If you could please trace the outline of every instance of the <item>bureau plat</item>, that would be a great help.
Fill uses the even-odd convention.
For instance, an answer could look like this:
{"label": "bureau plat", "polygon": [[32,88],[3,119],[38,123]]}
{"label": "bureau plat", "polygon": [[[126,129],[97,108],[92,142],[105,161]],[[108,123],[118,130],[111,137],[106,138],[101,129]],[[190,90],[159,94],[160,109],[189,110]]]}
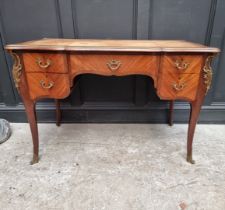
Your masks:
{"label": "bureau plat", "polygon": [[[69,95],[73,85],[73,81],[76,76],[87,73],[107,76],[144,75],[148,76],[153,79],[156,92],[160,99],[170,101],[170,111],[172,114],[173,104],[173,100],[184,100],[190,102],[191,107],[187,139],[187,161],[193,164],[192,153],[192,145],[194,133],[197,121],[204,98],[210,88],[212,79],[212,72],[211,63],[212,59],[219,51],[219,49],[184,41],[175,40],[93,40],[69,39],[43,39],[21,43],[8,45],[5,48],[12,56],[14,60],[13,70],[12,71],[15,84],[24,103],[25,108],[32,135],[33,143],[33,158],[32,163],[37,163],[39,159],[39,142],[35,108],[35,104],[38,99],[45,98],[51,98],[56,100],[57,125],[60,120],[60,110],[59,99],[63,99]],[[170,123],[173,121],[170,117]]]}

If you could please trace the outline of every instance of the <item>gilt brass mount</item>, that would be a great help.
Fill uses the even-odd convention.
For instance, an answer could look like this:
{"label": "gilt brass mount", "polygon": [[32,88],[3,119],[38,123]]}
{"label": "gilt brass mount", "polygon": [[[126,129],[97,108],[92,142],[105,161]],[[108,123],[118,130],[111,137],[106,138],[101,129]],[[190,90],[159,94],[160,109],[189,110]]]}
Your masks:
{"label": "gilt brass mount", "polygon": [[117,60],[112,60],[108,62],[107,61],[107,65],[110,70],[114,72],[115,70],[116,72],[117,68],[118,70],[121,65],[122,64],[121,61]]}
{"label": "gilt brass mount", "polygon": [[37,58],[36,60],[36,64],[37,63],[39,67],[44,69],[48,68],[51,64],[52,63],[50,59],[47,59],[45,63],[41,58]]}
{"label": "gilt brass mount", "polygon": [[212,78],[213,74],[211,64],[212,60],[214,56],[208,56],[205,62],[205,64],[203,68],[203,73],[204,73],[203,77],[204,79],[204,83],[206,87],[206,91],[205,93],[206,95],[211,86]]}
{"label": "gilt brass mount", "polygon": [[43,89],[50,89],[54,86],[54,82],[48,82],[48,84],[46,84],[46,83],[43,79],[42,81],[41,79],[40,84]]}
{"label": "gilt brass mount", "polygon": [[33,159],[30,164],[33,165],[39,162],[39,158],[38,155],[34,154],[33,155]]}
{"label": "gilt brass mount", "polygon": [[184,71],[185,70],[189,67],[190,63],[187,62],[182,60],[176,60],[174,64],[175,64],[175,67],[179,70],[180,70]]}
{"label": "gilt brass mount", "polygon": [[191,154],[188,154],[186,159],[187,161],[188,162],[192,164],[195,164],[195,160],[193,160],[192,156],[192,152]]}
{"label": "gilt brass mount", "polygon": [[15,83],[15,87],[18,88],[19,88],[19,84],[21,79],[20,78],[22,74],[22,64],[21,64],[19,55],[15,53],[11,53],[12,57],[13,57],[13,61],[14,61],[12,73],[13,73],[13,78]]}
{"label": "gilt brass mount", "polygon": [[185,88],[185,84],[183,82],[182,84],[178,84],[174,83],[172,86],[175,91],[180,91],[184,89]]}

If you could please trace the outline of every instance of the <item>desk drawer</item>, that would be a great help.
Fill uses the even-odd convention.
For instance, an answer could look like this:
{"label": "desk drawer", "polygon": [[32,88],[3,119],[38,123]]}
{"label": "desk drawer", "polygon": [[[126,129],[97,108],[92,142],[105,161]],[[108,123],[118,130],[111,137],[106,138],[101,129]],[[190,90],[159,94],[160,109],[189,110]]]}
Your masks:
{"label": "desk drawer", "polygon": [[200,74],[181,74],[178,76],[168,71],[161,75],[160,79],[159,79],[157,91],[159,96],[161,99],[172,100],[179,99],[192,101],[195,100],[197,91],[198,91],[198,87]]}
{"label": "desk drawer", "polygon": [[192,73],[196,74],[200,73],[201,68],[203,60],[203,56],[199,55],[166,55],[162,57],[162,72],[169,71],[167,72],[182,74],[189,73],[187,74]]}
{"label": "desk drawer", "polygon": [[28,84],[29,90],[30,95],[32,99],[42,98],[46,97],[59,99],[64,98],[69,95],[70,91],[70,86],[69,79],[67,74],[56,74],[36,73],[27,73],[26,76]]}
{"label": "desk drawer", "polygon": [[66,57],[64,54],[56,53],[24,53],[23,56],[23,60],[26,72],[39,72],[58,73],[66,73],[67,71],[67,64]]}
{"label": "desk drawer", "polygon": [[158,56],[154,55],[136,55],[130,54],[132,55],[116,54],[71,54],[70,58],[71,66],[71,70],[73,74],[88,73],[98,74],[105,75],[115,75],[119,76],[131,74],[142,74],[152,76],[154,80],[157,73],[158,67]]}

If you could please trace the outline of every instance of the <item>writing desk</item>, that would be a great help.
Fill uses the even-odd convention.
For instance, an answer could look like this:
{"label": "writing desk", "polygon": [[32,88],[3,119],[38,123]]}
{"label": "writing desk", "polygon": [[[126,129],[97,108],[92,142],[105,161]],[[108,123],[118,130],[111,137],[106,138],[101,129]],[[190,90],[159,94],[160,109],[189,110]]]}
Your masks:
{"label": "writing desk", "polygon": [[66,98],[70,94],[74,78],[79,75],[88,73],[109,76],[142,75],[146,75],[152,78],[154,82],[154,86],[160,99],[173,101],[176,100],[184,100],[190,102],[191,108],[187,140],[187,161],[193,164],[192,153],[192,145],[194,132],[201,107],[205,96],[210,87],[212,79],[212,72],[211,63],[212,59],[219,51],[219,49],[184,41],[176,40],[93,40],[67,39],[42,39],[17,44],[7,45],[5,48],[10,52],[14,59],[13,74],[15,85],[19,92],[23,100],[31,130],[33,142],[33,159],[32,163],[37,163],[39,159],[39,142],[35,108],[36,101],[41,98],[51,98],[56,99],[58,122],[60,117],[59,103],[58,99]]}

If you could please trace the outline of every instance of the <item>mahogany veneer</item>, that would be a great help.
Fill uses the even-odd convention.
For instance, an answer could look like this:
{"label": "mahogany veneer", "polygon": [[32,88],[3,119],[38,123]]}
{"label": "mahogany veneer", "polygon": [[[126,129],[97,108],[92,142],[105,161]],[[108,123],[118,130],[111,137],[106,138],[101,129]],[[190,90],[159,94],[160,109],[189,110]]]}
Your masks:
{"label": "mahogany veneer", "polygon": [[[61,53],[25,53],[23,54],[24,68],[27,73],[32,72],[38,72],[59,73],[66,73],[68,72],[66,55],[64,55]],[[47,68],[42,68],[45,67]],[[39,62],[39,66],[38,64]]]}
{"label": "mahogany veneer", "polygon": [[[136,74],[143,75],[147,75],[153,78],[154,81],[156,82],[158,68],[159,62],[159,56],[155,55],[141,55],[135,54],[113,53],[109,54],[95,53],[90,54],[86,53],[73,53],[70,55],[71,71],[72,75],[76,76],[80,74],[89,73],[102,75],[109,76],[113,75],[116,76],[122,76]],[[110,69],[109,64],[113,60],[121,62],[118,65],[118,69],[116,65],[115,69]]]}
{"label": "mahogany veneer", "polygon": [[[161,66],[162,64],[162,72],[169,72],[173,74],[177,73],[178,74],[189,74],[191,73],[196,74],[200,73],[201,69],[202,68],[198,68],[203,64],[204,59],[204,55],[200,55],[196,54],[186,55],[172,54],[172,55],[167,53],[164,57],[163,55]],[[186,63],[188,64],[187,68],[179,68],[176,66],[176,62],[180,62],[180,66],[182,63]],[[180,67],[182,67],[181,65]]]}
{"label": "mahogany veneer", "polygon": [[171,100],[170,107],[170,125],[172,125],[173,101],[180,99],[190,102],[191,109],[188,132],[187,145],[187,161],[193,164],[192,155],[192,145],[195,127],[204,98],[211,85],[212,75],[211,60],[219,51],[219,49],[179,40],[100,40],[53,39],[43,39],[41,40],[31,41],[17,44],[9,45],[5,47],[12,55],[14,59],[13,74],[15,84],[23,100],[27,114],[28,120],[30,124],[34,148],[33,163],[38,162],[39,156],[39,144],[35,108],[36,101],[41,98],[52,98],[56,100],[56,105],[57,125],[59,125],[61,117],[59,99],[65,98],[70,94],[74,79],[77,75],[88,73],[109,76],[120,76],[137,74],[140,75],[146,75],[152,78],[154,82],[154,86],[159,97],[164,100]]}
{"label": "mahogany veneer", "polygon": [[[26,75],[28,86],[28,88],[29,94],[32,100],[36,100],[36,99],[45,97],[50,98],[61,99],[67,97],[70,93],[69,78],[67,74],[63,74],[43,73],[28,73]],[[52,85],[52,86],[53,87],[49,88],[48,87]],[[42,81],[43,86],[40,84]]]}

